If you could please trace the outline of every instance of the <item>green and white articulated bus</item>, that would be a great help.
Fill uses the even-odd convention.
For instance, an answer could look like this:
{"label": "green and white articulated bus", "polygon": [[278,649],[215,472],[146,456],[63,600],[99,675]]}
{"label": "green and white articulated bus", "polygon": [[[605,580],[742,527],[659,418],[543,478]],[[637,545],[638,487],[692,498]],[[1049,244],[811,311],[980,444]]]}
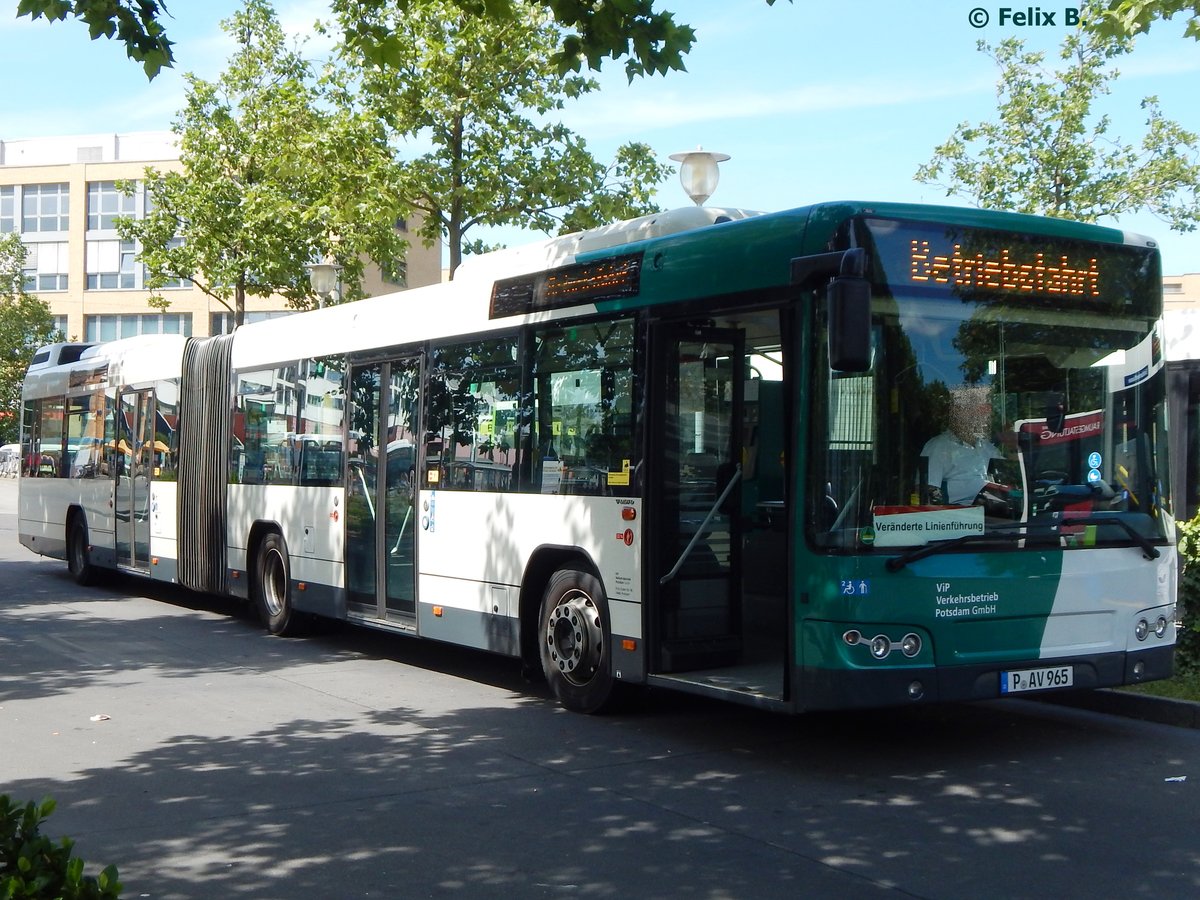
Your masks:
{"label": "green and white articulated bus", "polygon": [[[884,203],[834,202],[769,215],[697,206],[477,258],[453,282],[252,324],[208,340],[163,336],[47,348],[29,370],[24,393],[19,537],[34,552],[63,559],[81,583],[110,568],[254,602],[271,633],[291,634],[324,617],[507,655],[544,674],[565,707],[599,711],[624,684],[662,686],[785,711],[924,704],[1136,683],[1171,675],[1175,634],[1176,555],[1168,476],[1160,262],[1153,242],[1112,229],[1013,214]],[[967,445],[995,450],[978,493],[956,497],[928,456],[964,396],[979,413]]]}

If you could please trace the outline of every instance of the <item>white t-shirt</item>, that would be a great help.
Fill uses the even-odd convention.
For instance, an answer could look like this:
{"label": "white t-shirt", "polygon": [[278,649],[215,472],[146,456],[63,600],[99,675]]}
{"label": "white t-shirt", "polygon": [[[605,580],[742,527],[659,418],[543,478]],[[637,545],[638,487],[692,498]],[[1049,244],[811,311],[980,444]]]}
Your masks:
{"label": "white t-shirt", "polygon": [[1002,457],[997,448],[990,441],[981,438],[975,445],[965,443],[951,432],[945,432],[929,440],[920,454],[928,459],[928,469],[927,482],[934,487],[941,487],[944,481],[946,486],[945,502],[952,504],[970,505],[984,486],[989,481],[988,470],[990,460]]}

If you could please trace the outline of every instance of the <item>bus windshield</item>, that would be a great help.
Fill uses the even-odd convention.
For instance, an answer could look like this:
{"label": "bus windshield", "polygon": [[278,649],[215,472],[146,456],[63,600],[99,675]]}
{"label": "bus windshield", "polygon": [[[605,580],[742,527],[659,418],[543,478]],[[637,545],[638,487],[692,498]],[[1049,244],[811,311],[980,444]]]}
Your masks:
{"label": "bus windshield", "polygon": [[840,373],[819,364],[810,524],[817,546],[865,551],[910,548],[951,540],[970,547],[1002,540],[1008,545],[1077,548],[1169,540],[1171,535],[1165,429],[1165,371],[1156,295],[1159,282],[1157,254],[1145,248],[867,218],[853,223],[853,236],[872,258],[873,361],[867,373]]}

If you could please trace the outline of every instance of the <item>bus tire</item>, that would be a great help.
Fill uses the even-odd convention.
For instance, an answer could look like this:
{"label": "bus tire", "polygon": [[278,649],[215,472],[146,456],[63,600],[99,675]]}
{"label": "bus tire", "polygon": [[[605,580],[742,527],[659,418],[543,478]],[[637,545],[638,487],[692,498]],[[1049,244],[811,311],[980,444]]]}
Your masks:
{"label": "bus tire", "polygon": [[87,523],[82,513],[76,513],[70,517],[67,528],[66,554],[69,573],[77,585],[86,586],[94,584],[97,579],[97,570],[90,560]]}
{"label": "bus tire", "polygon": [[559,569],[550,579],[541,602],[538,635],[542,670],[556,697],[564,707],[575,712],[590,713],[600,712],[612,698],[614,687],[611,664],[611,632],[606,598],[600,580],[590,573],[573,569]]}
{"label": "bus tire", "polygon": [[290,584],[290,566],[286,542],[278,532],[272,531],[264,535],[255,554],[254,577],[252,584],[254,600],[262,622],[268,632],[275,635],[288,636],[300,633],[306,617],[294,609],[291,599]]}

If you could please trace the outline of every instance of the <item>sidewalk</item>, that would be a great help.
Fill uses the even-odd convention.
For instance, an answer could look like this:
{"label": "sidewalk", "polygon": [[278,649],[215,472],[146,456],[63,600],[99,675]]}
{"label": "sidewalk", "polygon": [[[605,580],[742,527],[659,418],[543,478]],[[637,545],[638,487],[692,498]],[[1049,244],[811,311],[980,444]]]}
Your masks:
{"label": "sidewalk", "polygon": [[1045,701],[1101,713],[1184,728],[1200,729],[1200,703],[1148,695],[1115,689],[1095,690],[1046,695],[1037,699]]}

